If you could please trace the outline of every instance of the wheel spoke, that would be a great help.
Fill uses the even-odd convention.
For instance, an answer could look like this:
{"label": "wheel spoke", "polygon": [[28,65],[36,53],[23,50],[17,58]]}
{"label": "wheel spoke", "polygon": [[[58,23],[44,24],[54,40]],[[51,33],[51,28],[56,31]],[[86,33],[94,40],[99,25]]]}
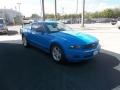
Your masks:
{"label": "wheel spoke", "polygon": [[52,53],[54,60],[59,61],[61,60],[61,51],[59,47],[54,47],[52,51]]}

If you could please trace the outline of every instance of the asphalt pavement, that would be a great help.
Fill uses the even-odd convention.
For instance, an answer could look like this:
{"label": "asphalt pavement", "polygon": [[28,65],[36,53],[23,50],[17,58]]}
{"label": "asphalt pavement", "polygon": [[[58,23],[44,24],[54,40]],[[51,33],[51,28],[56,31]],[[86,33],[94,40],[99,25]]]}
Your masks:
{"label": "asphalt pavement", "polygon": [[[92,60],[88,62],[72,63],[60,64],[56,63],[51,59],[50,55],[45,53],[42,51],[38,49],[33,47],[29,48],[24,48],[22,45],[20,40],[15,40],[11,41],[6,41],[0,42],[0,90],[110,90],[120,85],[120,72],[117,70],[113,68],[118,65],[120,62],[116,57],[110,55],[113,53],[105,50],[102,50],[100,55],[97,56]],[[107,54],[110,53],[112,53],[111,54]]]}
{"label": "asphalt pavement", "polygon": [[[100,55],[96,56],[94,59],[87,62],[74,63],[70,63],[60,64],[56,63],[51,59],[50,55],[36,48],[32,47],[28,48],[24,48],[21,43],[21,37],[19,33],[20,27],[21,26],[11,26],[13,27],[9,27],[9,33],[6,35],[0,35],[0,90],[120,90],[120,47],[119,49],[120,44],[119,41],[120,35],[120,31],[113,27],[108,26],[110,30],[103,30],[105,29],[99,30],[88,30],[82,31],[82,32],[90,34],[96,36],[100,41],[102,48]],[[94,27],[92,26],[90,25],[90,27]]]}

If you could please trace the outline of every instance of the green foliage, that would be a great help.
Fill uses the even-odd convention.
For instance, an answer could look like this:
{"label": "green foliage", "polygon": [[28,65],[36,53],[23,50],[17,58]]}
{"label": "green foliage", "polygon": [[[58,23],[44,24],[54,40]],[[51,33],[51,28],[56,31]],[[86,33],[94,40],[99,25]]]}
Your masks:
{"label": "green foliage", "polygon": [[[102,11],[98,12],[89,13],[88,11],[85,15],[86,20],[87,19],[96,18],[116,18],[120,17],[120,8],[116,8],[114,9],[106,9]],[[68,19],[81,18],[81,14],[70,14],[60,15],[58,12],[57,17],[58,21],[60,19]],[[55,17],[55,15],[53,14],[46,14],[45,17],[47,19],[54,19]],[[36,19],[40,18],[40,16],[36,14],[32,14],[31,18],[35,18]]]}
{"label": "green foliage", "polygon": [[[57,18],[58,20],[61,19],[65,19],[76,18],[80,18],[82,16],[79,14],[72,14],[66,15],[68,14],[64,15],[57,14]],[[47,19],[51,19],[55,18],[55,15],[53,14],[47,14],[45,15]]]}
{"label": "green foliage", "polygon": [[55,18],[55,15],[53,14],[46,14],[45,17],[47,19],[51,19]]}
{"label": "green foliage", "polygon": [[105,10],[101,12],[102,16],[105,18],[113,18],[114,16],[113,10],[111,9],[105,9]]}
{"label": "green foliage", "polygon": [[106,9],[100,12],[88,13],[86,13],[86,18],[116,18],[120,17],[120,9],[118,8],[114,8],[116,9]]}
{"label": "green foliage", "polygon": [[40,16],[36,14],[32,14],[31,18],[37,19],[41,17]]}
{"label": "green foliage", "polygon": [[18,25],[22,24],[22,17],[18,15],[15,17],[14,16],[14,21],[16,25]]}

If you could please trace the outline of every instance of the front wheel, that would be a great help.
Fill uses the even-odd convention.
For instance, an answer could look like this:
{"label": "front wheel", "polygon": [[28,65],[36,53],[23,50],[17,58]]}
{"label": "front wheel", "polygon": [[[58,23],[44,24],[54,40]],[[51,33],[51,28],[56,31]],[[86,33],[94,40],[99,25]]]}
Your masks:
{"label": "front wheel", "polygon": [[57,45],[55,45],[51,48],[51,52],[52,58],[55,60],[53,61],[59,62],[63,62],[64,56],[63,51],[61,47]]}

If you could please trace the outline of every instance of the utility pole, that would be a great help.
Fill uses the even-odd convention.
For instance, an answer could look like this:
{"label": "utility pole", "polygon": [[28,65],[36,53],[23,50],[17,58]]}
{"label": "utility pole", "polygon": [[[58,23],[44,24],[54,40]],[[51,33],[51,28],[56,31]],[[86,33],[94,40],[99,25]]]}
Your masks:
{"label": "utility pole", "polygon": [[76,2],[76,14],[78,14],[78,0]]}
{"label": "utility pole", "polygon": [[[19,23],[22,24],[22,17],[20,9],[21,9],[21,3],[19,3],[21,2],[17,3],[18,7],[18,11],[19,13],[18,17],[19,19]],[[14,23],[15,25],[15,22]]]}
{"label": "utility pole", "polygon": [[82,13],[81,26],[84,27],[84,20],[85,8],[85,0],[83,0],[83,4]]}
{"label": "utility pole", "polygon": [[57,21],[57,1],[55,0],[55,18]]}
{"label": "utility pole", "polygon": [[6,9],[5,11],[6,7],[5,5],[4,7],[3,16],[6,20]]}
{"label": "utility pole", "polygon": [[17,10],[16,6],[14,7],[15,11]]}
{"label": "utility pole", "polygon": [[42,1],[40,0],[40,10],[41,8],[40,12],[40,16],[42,19]]}
{"label": "utility pole", "polygon": [[21,3],[17,3],[19,9],[19,13],[21,8]]}
{"label": "utility pole", "polygon": [[44,4],[44,0],[42,0],[42,18],[44,22],[45,20],[45,13]]}

